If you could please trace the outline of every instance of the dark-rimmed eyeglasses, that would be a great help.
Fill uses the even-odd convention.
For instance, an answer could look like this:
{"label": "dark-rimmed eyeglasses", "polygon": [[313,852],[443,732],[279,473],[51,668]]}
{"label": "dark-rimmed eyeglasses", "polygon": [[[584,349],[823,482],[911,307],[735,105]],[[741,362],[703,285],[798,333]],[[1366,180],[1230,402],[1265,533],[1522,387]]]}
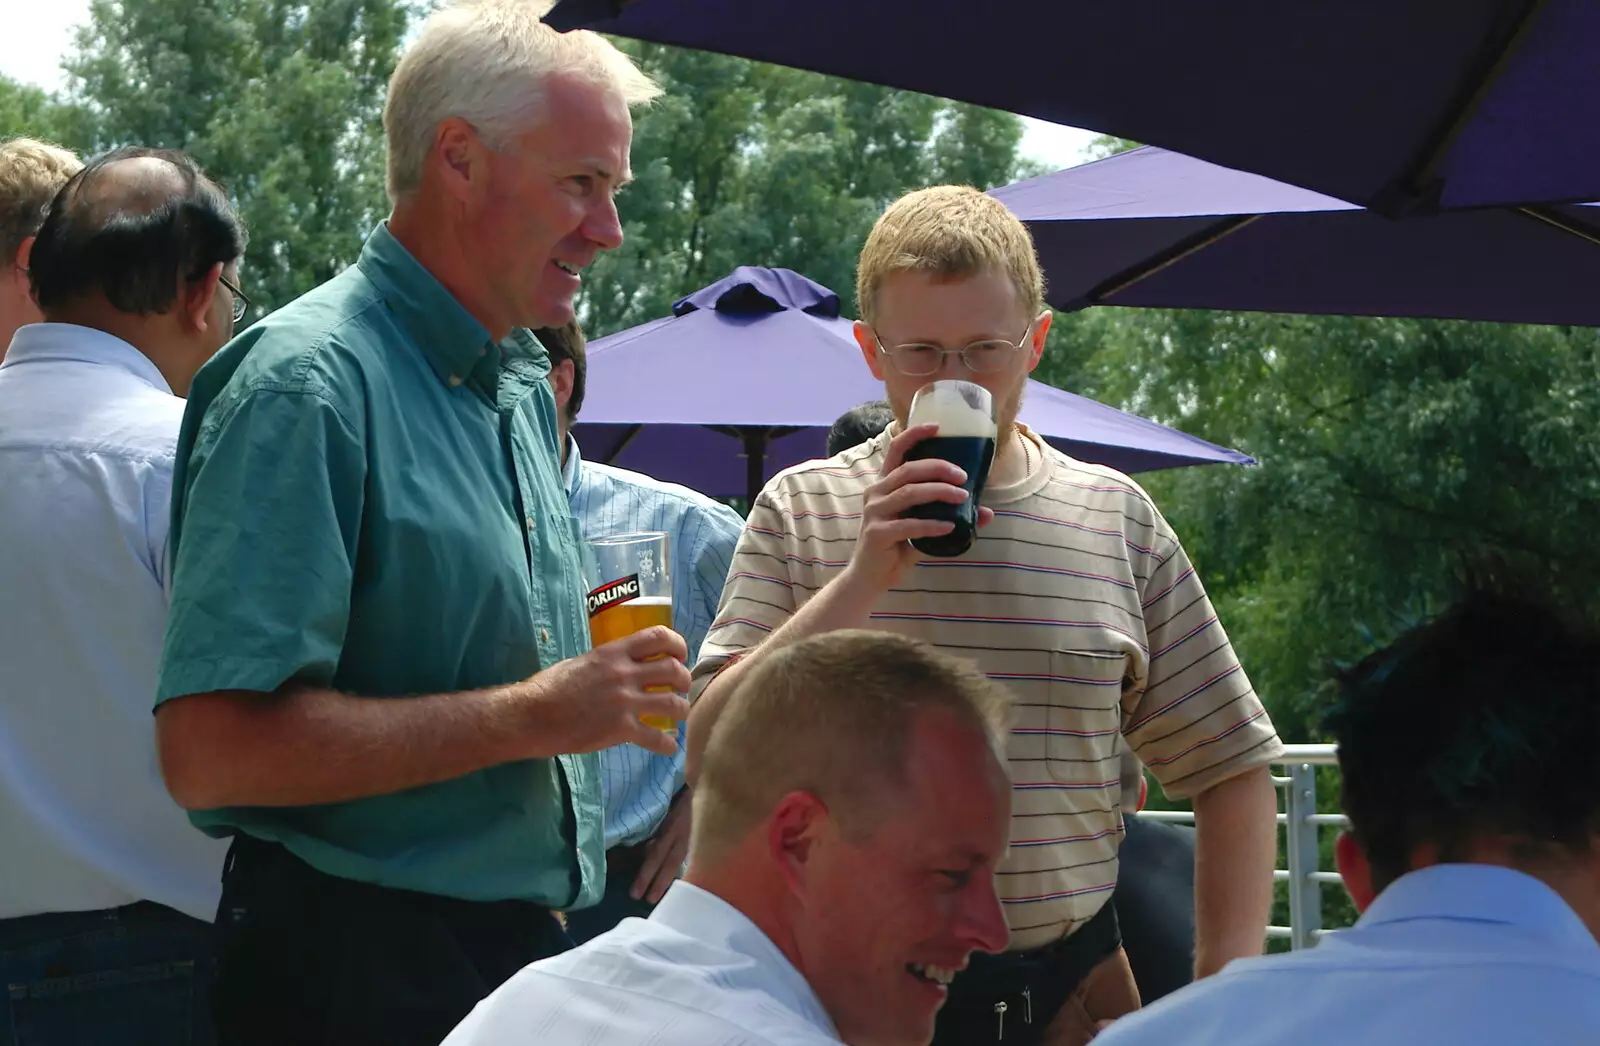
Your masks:
{"label": "dark-rimmed eyeglasses", "polygon": [[976,341],[958,349],[948,349],[935,345],[920,343],[905,343],[885,347],[874,329],[873,335],[881,355],[889,359],[897,370],[908,376],[926,376],[938,373],[944,368],[946,355],[958,354],[966,367],[974,373],[992,373],[1005,369],[1027,343],[1034,324],[1031,322],[1016,343],[1002,338]]}
{"label": "dark-rimmed eyeglasses", "polygon": [[219,282],[229,290],[232,295],[232,320],[236,324],[243,320],[249,309],[251,304],[249,297],[233,282],[225,276],[219,274]]}

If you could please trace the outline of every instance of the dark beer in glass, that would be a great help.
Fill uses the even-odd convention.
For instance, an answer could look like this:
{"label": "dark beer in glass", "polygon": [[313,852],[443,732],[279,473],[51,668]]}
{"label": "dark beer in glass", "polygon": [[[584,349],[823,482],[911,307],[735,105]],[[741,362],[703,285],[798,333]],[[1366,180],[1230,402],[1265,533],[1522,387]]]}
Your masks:
{"label": "dark beer in glass", "polygon": [[934,458],[950,461],[965,472],[968,498],[958,505],[936,500],[913,506],[904,516],[952,522],[954,527],[947,535],[914,539],[912,545],[926,555],[945,558],[963,555],[975,540],[979,503],[995,452],[996,434],[993,399],[988,390],[972,382],[949,380],[930,383],[915,393],[907,425],[939,424],[938,435],[915,444],[907,453],[907,461]]}

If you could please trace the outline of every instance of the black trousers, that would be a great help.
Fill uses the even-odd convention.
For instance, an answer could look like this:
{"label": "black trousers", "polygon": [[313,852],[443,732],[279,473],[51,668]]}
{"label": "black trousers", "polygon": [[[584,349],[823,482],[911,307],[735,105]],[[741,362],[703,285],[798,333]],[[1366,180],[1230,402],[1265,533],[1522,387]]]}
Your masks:
{"label": "black trousers", "polygon": [[974,953],[966,969],[957,975],[938,1014],[932,1046],[972,1046],[1002,1042],[1010,1046],[1030,1046],[1040,1042],[1046,1028],[1076,988],[1099,963],[1113,954],[1121,942],[1115,907],[1109,898],[1096,915],[1063,940],[1034,950],[994,954]]}
{"label": "black trousers", "polygon": [[320,873],[278,845],[239,835],[229,852],[216,926],[217,969],[212,1004],[219,1046],[365,1046],[436,1046],[479,1001],[529,962],[566,950],[570,941],[550,910],[522,901],[474,902],[364,884]]}

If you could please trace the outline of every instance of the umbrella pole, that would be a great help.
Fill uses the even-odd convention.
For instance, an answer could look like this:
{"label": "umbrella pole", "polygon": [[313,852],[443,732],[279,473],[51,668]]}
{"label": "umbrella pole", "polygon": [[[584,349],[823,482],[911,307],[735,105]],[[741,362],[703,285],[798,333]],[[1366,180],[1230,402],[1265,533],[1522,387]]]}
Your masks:
{"label": "umbrella pole", "polygon": [[764,485],[764,467],[769,431],[765,428],[743,428],[741,432],[746,460],[746,479],[748,504],[752,509],[756,499]]}

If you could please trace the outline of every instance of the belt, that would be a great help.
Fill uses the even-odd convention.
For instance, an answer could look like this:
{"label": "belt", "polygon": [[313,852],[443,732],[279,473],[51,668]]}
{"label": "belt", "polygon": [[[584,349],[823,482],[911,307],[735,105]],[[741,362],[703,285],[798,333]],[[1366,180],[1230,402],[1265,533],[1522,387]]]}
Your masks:
{"label": "belt", "polygon": [[955,977],[938,1018],[934,1043],[1035,1042],[1081,982],[1122,944],[1114,906],[1109,898],[1097,913],[1074,932],[1053,943],[1035,949],[997,954],[973,954],[967,968]]}

